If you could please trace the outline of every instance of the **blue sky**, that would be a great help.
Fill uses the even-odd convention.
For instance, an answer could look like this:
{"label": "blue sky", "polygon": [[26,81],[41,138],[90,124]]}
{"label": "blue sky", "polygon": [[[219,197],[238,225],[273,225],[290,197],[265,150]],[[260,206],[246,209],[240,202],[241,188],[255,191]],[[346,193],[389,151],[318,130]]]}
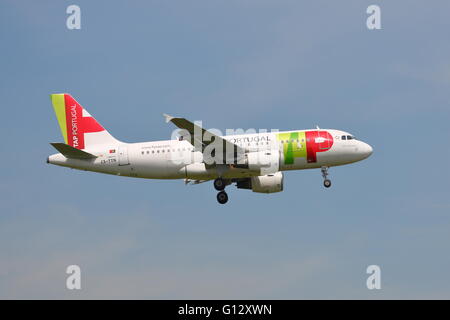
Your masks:
{"label": "blue sky", "polygon": [[[450,76],[449,1],[417,2],[403,1],[250,1],[19,1],[7,0],[0,3],[0,94],[2,102],[0,208],[0,298],[89,298],[136,298],[140,299],[189,298],[262,298],[266,299],[339,298],[450,298],[450,246],[449,158]],[[164,122],[162,112],[202,121],[208,128],[274,128],[285,130],[320,127],[346,130],[374,146],[374,154],[366,161],[330,170],[333,187],[324,190],[319,170],[287,172],[283,193],[265,195],[229,188],[230,203],[218,206],[211,183],[186,187],[182,181],[151,181],[88,173],[47,165],[46,156],[55,152],[48,143],[62,140],[48,94],[68,91],[117,138],[128,142],[169,139],[173,128]],[[65,288],[66,266],[77,263],[82,269],[82,291],[70,291]],[[370,31],[366,28],[366,7],[371,4],[381,5],[382,30]],[[366,289],[366,267],[374,263],[382,267],[382,290]],[[72,3],[81,6],[82,30],[67,30],[65,9]]]}

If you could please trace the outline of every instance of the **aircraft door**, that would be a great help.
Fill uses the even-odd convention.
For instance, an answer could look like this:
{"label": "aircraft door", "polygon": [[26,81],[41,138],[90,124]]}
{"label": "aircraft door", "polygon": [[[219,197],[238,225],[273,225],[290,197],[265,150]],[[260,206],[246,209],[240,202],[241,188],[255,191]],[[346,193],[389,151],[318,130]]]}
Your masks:
{"label": "aircraft door", "polygon": [[119,166],[129,165],[128,148],[127,146],[120,146],[118,150],[119,150],[118,154],[119,160]]}

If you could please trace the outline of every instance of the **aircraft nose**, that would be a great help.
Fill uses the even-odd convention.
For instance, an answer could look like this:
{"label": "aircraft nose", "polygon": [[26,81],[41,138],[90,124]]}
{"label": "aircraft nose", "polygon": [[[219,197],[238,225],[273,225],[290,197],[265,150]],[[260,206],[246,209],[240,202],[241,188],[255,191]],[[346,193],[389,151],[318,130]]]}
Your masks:
{"label": "aircraft nose", "polygon": [[373,152],[373,148],[368,144],[367,143],[363,143],[362,147],[360,148],[360,152],[364,159],[369,157]]}

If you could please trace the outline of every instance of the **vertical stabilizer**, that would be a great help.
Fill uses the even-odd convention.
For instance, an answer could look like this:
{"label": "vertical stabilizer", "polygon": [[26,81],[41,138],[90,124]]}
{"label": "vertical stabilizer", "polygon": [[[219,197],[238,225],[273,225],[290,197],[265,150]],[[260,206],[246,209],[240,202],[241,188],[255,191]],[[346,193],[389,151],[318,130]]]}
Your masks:
{"label": "vertical stabilizer", "polygon": [[116,139],[95,120],[70,94],[51,94],[51,98],[53,106],[65,143],[77,149],[84,149],[94,145],[119,143]]}

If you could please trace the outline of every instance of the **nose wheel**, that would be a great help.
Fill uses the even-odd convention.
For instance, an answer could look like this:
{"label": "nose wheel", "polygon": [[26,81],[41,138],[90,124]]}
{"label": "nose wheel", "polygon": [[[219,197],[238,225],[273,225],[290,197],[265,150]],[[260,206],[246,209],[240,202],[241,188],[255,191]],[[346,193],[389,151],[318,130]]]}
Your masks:
{"label": "nose wheel", "polygon": [[324,179],[323,183],[324,187],[329,188],[331,185],[331,180],[330,180],[327,178],[328,174],[328,167],[323,166],[322,168],[321,166],[321,169],[322,175]]}

